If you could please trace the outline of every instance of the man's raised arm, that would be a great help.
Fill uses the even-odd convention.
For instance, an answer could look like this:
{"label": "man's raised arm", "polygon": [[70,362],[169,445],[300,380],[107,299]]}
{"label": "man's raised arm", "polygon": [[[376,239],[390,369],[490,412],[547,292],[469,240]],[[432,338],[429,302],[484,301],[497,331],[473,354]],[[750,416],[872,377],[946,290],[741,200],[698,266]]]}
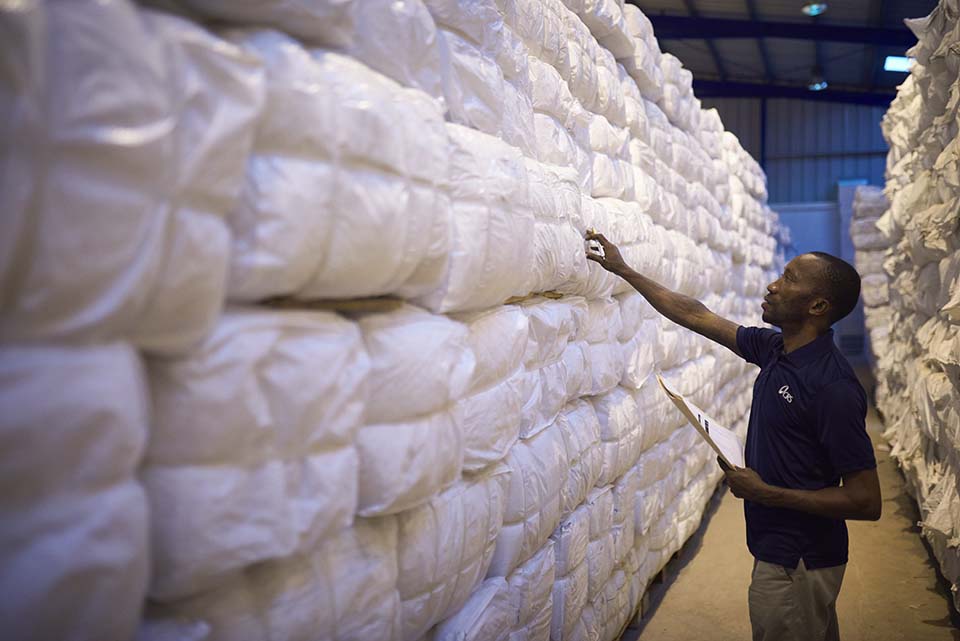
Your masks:
{"label": "man's raised arm", "polygon": [[603,254],[587,250],[587,258],[599,264],[605,269],[625,279],[660,313],[672,321],[712,340],[726,347],[741,357],[736,340],[738,325],[712,312],[699,301],[691,297],[675,292],[636,272],[626,264],[618,248],[600,233],[587,232],[586,240],[598,242],[603,249]]}

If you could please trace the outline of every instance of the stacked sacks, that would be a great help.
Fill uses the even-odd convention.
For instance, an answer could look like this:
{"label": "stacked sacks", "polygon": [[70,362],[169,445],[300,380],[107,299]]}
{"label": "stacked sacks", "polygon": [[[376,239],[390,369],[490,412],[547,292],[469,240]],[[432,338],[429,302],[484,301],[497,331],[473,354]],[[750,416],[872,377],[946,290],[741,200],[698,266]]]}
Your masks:
{"label": "stacked sacks", "polygon": [[528,343],[529,323],[527,317],[519,307],[511,305],[483,311],[460,314],[452,316],[465,324],[469,332],[467,340],[474,357],[475,365],[467,393],[459,402],[463,428],[464,471],[474,472],[503,459],[519,437],[521,428],[521,412],[527,399],[523,392],[529,389],[526,369],[524,365],[524,352]]}
{"label": "stacked sacks", "polygon": [[953,544],[960,530],[956,427],[960,420],[960,380],[957,375],[960,313],[960,240],[957,217],[960,206],[960,178],[958,157],[960,120],[960,33],[957,29],[960,13],[955,3],[942,2],[926,17],[906,21],[919,42],[906,53],[917,60],[882,122],[883,133],[890,146],[884,192],[890,206],[876,223],[886,242],[883,270],[889,277],[889,318],[885,349],[876,362],[877,404],[887,426],[885,435],[919,505],[924,533],[945,576],[955,585],[960,584],[960,559]]}
{"label": "stacked sacks", "polygon": [[580,505],[560,523],[551,537],[556,554],[555,561],[555,580],[553,591],[552,619],[550,637],[554,639],[570,638],[579,621],[583,610],[589,599],[589,566],[587,560],[588,547],[590,543],[590,509],[588,505]]}
{"label": "stacked sacks", "polygon": [[255,301],[277,296],[305,298],[340,298],[397,293],[408,297],[423,294],[440,286],[445,259],[450,250],[452,207],[449,196],[438,183],[448,174],[451,153],[439,103],[417,90],[404,88],[349,57],[325,50],[309,50],[280,32],[233,33],[232,38],[265,62],[267,99],[248,166],[246,186],[239,205],[228,217],[234,234],[229,289],[232,300]]}
{"label": "stacked sacks", "polygon": [[[164,0],[221,29],[216,37],[187,19],[133,11],[179,53],[163,63],[182,123],[203,122],[196,113],[222,109],[215,126],[176,129],[178,149],[193,150],[195,162],[179,164],[175,187],[154,184],[187,218],[207,221],[207,258],[191,261],[185,248],[170,265],[218,281],[170,276],[193,293],[174,317],[181,325],[141,341],[153,325],[135,321],[118,336],[167,357],[149,360],[150,387],[157,413],[142,471],[152,505],[153,586],[142,631],[145,638],[497,639],[614,638],[654,574],[692,532],[720,473],[658,388],[654,372],[661,370],[706,408],[722,400],[718,418],[743,430],[750,368],[723,350],[665,322],[624,282],[584,259],[581,235],[592,226],[615,241],[634,268],[740,322],[753,323],[762,289],[778,265],[762,173],[712,112],[702,112],[689,91],[689,74],[661,52],[642,12],[615,2],[449,1],[312,3]],[[407,299],[394,310],[341,315],[305,310],[313,301],[386,295]],[[280,309],[234,306],[285,297]],[[148,282],[133,280],[145,297],[154,296]]]}
{"label": "stacked sacks", "polygon": [[463,456],[463,422],[459,403],[466,393],[475,365],[474,353],[469,349],[466,326],[444,316],[431,314],[414,306],[405,306],[399,310],[362,316],[358,322],[370,361],[370,377],[363,426],[357,430],[355,440],[359,460],[358,513],[363,516],[397,513],[420,504],[455,482],[461,475]]}
{"label": "stacked sacks", "polygon": [[511,296],[528,294],[528,283],[533,270],[534,256],[528,241],[533,235],[534,219],[530,209],[522,206],[528,199],[528,182],[523,158],[517,149],[492,136],[457,125],[447,124],[447,132],[450,143],[451,242],[439,286],[415,301],[436,312],[463,311],[481,309],[502,303]]}
{"label": "stacked sacks", "polygon": [[[13,26],[22,36],[22,44],[32,57],[25,59],[12,92],[19,102],[11,106],[9,167],[21,180],[5,194],[4,253],[24,268],[4,267],[5,292],[0,333],[4,341],[105,341],[123,339],[154,353],[182,353],[204,337],[222,307],[230,238],[223,218],[236,200],[263,93],[262,71],[256,60],[185,20],[140,11],[118,0],[90,10],[84,5],[42,8],[38,5],[16,17]],[[38,56],[52,42],[59,42],[41,68]]]}
{"label": "stacked sacks", "polygon": [[129,344],[115,343],[85,347],[4,345],[0,350],[0,440],[7,454],[0,465],[3,493],[0,534],[2,543],[0,585],[6,595],[0,617],[9,635],[21,639],[71,638],[130,639],[135,629],[150,572],[148,510],[144,493],[134,474],[147,438],[149,407],[141,361]]}
{"label": "stacked sacks", "polygon": [[368,398],[371,364],[358,327],[330,313],[234,309],[225,314],[208,340],[188,357],[150,362],[150,389],[155,411],[150,442],[141,474],[154,515],[176,514],[176,518],[155,518],[152,528],[154,568],[150,593],[153,600],[172,601],[209,590],[249,565],[312,552],[323,540],[352,524],[358,501],[358,460],[355,443]]}
{"label": "stacked sacks", "polygon": [[172,604],[154,605],[141,629],[142,637],[157,639],[203,639],[252,641],[270,638],[301,639],[305,638],[340,639],[378,638],[390,641],[402,639],[402,611],[398,588],[398,531],[396,516],[370,520],[360,518],[352,527],[341,530],[307,553],[252,565],[214,589]]}
{"label": "stacked sacks", "polygon": [[3,481],[2,586],[8,597],[0,613],[4,630],[21,639],[75,638],[128,639],[134,636],[149,578],[151,558],[148,502],[136,472],[147,444],[152,417],[141,350],[166,356],[186,353],[209,333],[223,304],[230,235],[224,219],[239,193],[255,120],[262,105],[262,72],[259,62],[188,21],[118,2],[23,3],[0,10],[6,36],[0,48],[9,65],[2,84],[4,188],[0,276],[2,280],[0,434],[5,446],[0,468]]}
{"label": "stacked sacks", "polygon": [[889,331],[890,310],[889,303],[889,289],[890,279],[884,270],[884,264],[888,243],[886,238],[875,225],[887,209],[889,205],[880,188],[866,186],[861,186],[856,189],[853,206],[854,219],[851,223],[850,235],[856,249],[855,262],[862,279],[862,293],[865,321],[870,337],[871,352],[875,361],[880,359],[888,350],[887,338]]}

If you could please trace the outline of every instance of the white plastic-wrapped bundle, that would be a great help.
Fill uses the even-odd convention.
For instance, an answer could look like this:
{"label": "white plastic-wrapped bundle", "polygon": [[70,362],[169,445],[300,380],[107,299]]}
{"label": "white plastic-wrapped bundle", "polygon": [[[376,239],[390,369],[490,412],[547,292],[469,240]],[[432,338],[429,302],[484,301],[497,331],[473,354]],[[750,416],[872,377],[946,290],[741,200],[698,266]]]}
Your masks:
{"label": "white plastic-wrapped bundle", "polygon": [[574,277],[577,272],[587,269],[582,235],[577,226],[581,218],[581,199],[575,171],[569,168],[547,165],[528,159],[526,163],[528,182],[529,203],[535,219],[534,246],[534,269],[530,291],[543,292],[551,290]]}
{"label": "white plastic-wrapped bundle", "polygon": [[426,638],[436,641],[506,641],[515,623],[518,609],[514,599],[514,593],[504,577],[493,577],[487,579],[474,591],[465,605],[454,615],[435,627]]}
{"label": "white plastic-wrapped bundle", "polygon": [[610,393],[591,399],[600,422],[603,451],[603,468],[599,481],[599,485],[605,485],[613,482],[627,471],[637,460],[642,442],[642,434],[644,427],[635,402],[629,391],[616,386]]}
{"label": "white plastic-wrapped bundle", "polygon": [[510,639],[548,639],[552,620],[552,594],[555,578],[555,555],[553,542],[548,540],[536,554],[506,577],[517,606],[516,621]]}
{"label": "white plastic-wrapped bundle", "polygon": [[468,393],[459,402],[463,425],[464,471],[475,471],[504,458],[519,436],[521,425],[521,415],[526,387],[523,357],[527,344],[529,328],[527,316],[516,306],[502,306],[490,310],[452,315],[455,319],[466,324],[469,332],[468,341],[475,360],[475,366]]}
{"label": "white plastic-wrapped bundle", "polygon": [[590,513],[590,540],[587,551],[586,560],[588,568],[588,586],[589,600],[593,599],[600,591],[612,572],[616,564],[614,553],[613,536],[612,530],[613,504],[612,492],[610,486],[599,487],[592,491],[586,502]]}
{"label": "white plastic-wrapped bundle", "polygon": [[267,638],[357,641],[373,639],[402,641],[401,606],[398,591],[398,529],[395,516],[376,519],[358,519],[353,526],[342,530],[306,553],[285,559],[255,564],[214,590],[165,605],[149,604],[140,635],[157,641],[178,641],[185,638],[218,641],[260,641]]}
{"label": "white plastic-wrapped bundle", "polygon": [[561,431],[557,426],[552,426],[532,438],[519,441],[510,451],[505,462],[511,473],[503,526],[499,536],[488,576],[504,576],[537,552],[550,536],[560,519],[560,491],[566,479],[565,472],[567,466],[565,445]]}
{"label": "white plastic-wrapped bundle", "polygon": [[[284,294],[304,298],[341,298],[394,293],[410,297],[437,287],[450,243],[450,207],[448,197],[439,187],[449,170],[449,149],[440,104],[422,92],[405,88],[349,57],[329,51],[304,49],[299,43],[278,32],[233,33],[233,39],[263,59],[266,66],[267,98],[247,170],[247,181],[239,206],[228,216],[234,237],[228,294],[235,300],[251,301]],[[295,131],[289,127],[291,121],[304,125]]]}
{"label": "white plastic-wrapped bundle", "polygon": [[416,300],[436,312],[461,311],[482,309],[501,303],[513,295],[528,294],[534,258],[531,244],[534,234],[534,220],[531,210],[518,206],[528,200],[526,171],[522,156],[518,150],[491,136],[450,123],[447,127],[450,143],[450,187],[452,199],[452,228],[451,249],[446,262],[441,286]]}
{"label": "white plastic-wrapped bundle", "polygon": [[557,360],[561,357],[567,344],[577,336],[578,328],[587,312],[587,301],[578,297],[567,297],[557,300],[536,297],[523,302],[519,305],[529,319],[529,337],[524,356],[524,361],[528,369],[537,369]]}
{"label": "white plastic-wrapped bundle", "polygon": [[552,619],[551,623],[550,638],[560,641],[575,638],[574,631],[580,619],[581,614],[588,601],[589,593],[589,567],[585,560],[564,576],[558,576],[553,587]]}
{"label": "white plastic-wrapped bundle", "polygon": [[438,28],[437,37],[441,52],[442,82],[445,102],[452,121],[495,136],[501,133],[504,116],[505,84],[502,71],[491,54],[482,46],[463,37],[457,32]]}
{"label": "white plastic-wrapped bundle", "polygon": [[585,352],[591,377],[590,395],[600,395],[609,392],[619,383],[623,373],[623,353],[616,339],[621,326],[619,304],[612,298],[590,301],[589,312],[584,321],[581,330],[583,340],[587,342]]}
{"label": "white plastic-wrapped bundle", "polygon": [[150,442],[141,474],[154,515],[177,515],[152,521],[154,569],[150,596],[167,601],[215,587],[228,574],[251,564],[308,551],[327,536],[351,524],[357,505],[358,462],[354,444],[367,399],[370,362],[357,326],[329,313],[234,309],[225,314],[204,344],[185,358],[151,360],[149,371],[154,413]]}
{"label": "white plastic-wrapped bundle", "polygon": [[620,384],[629,389],[639,390],[650,377],[656,365],[656,346],[659,342],[661,322],[659,313],[638,293],[634,291],[621,294],[616,297],[620,305],[621,312],[622,328],[617,337],[622,347],[624,362],[623,375]]}
{"label": "white plastic-wrapped bundle", "polygon": [[521,303],[520,307],[528,317],[529,331],[524,358],[526,373],[520,380],[522,400],[520,423],[520,435],[527,438],[546,428],[553,423],[567,401],[586,388],[584,353],[577,354],[576,350],[581,345],[571,343],[578,326],[578,318],[586,313],[586,302],[576,296],[559,300],[532,298]]}
{"label": "white plastic-wrapped bundle", "polygon": [[398,588],[400,596],[404,639],[418,639],[436,623],[459,611],[486,574],[502,522],[508,475],[506,468],[495,468],[479,476],[468,478],[442,493],[424,505],[398,515]]}
{"label": "white plastic-wrapped bundle", "polygon": [[474,356],[468,345],[468,329],[462,324],[411,306],[405,306],[399,310],[362,316],[358,322],[370,360],[369,396],[364,414],[365,425],[357,431],[355,442],[359,459],[359,514],[366,516],[399,512],[421,503],[455,481],[461,473],[463,456],[463,423],[457,402],[466,394],[475,364]]}
{"label": "white plastic-wrapped bundle", "polygon": [[0,465],[0,563],[0,588],[5,596],[0,607],[0,621],[10,638],[41,641],[48,639],[129,639],[134,635],[147,585],[150,559],[147,502],[135,474],[148,432],[148,403],[140,360],[130,345],[112,344],[99,347],[3,347],[0,351],[0,438],[3,455]]}
{"label": "white plastic-wrapped bundle", "polygon": [[21,266],[5,274],[0,336],[7,341],[129,339],[141,348],[164,353],[180,353],[203,338],[222,306],[230,237],[222,219],[237,197],[262,95],[262,72],[256,60],[185,20],[136,10],[128,1],[26,4],[11,24],[17,72],[7,76],[5,94],[18,97],[10,113],[10,154],[5,164],[15,181],[3,189],[5,253]]}
{"label": "white plastic-wrapped bundle", "polygon": [[579,399],[567,405],[557,419],[557,427],[561,430],[566,452],[566,459],[568,467],[566,480],[561,488],[561,514],[568,515],[583,501],[602,473],[603,453],[601,446],[601,428],[593,406],[585,400]]}

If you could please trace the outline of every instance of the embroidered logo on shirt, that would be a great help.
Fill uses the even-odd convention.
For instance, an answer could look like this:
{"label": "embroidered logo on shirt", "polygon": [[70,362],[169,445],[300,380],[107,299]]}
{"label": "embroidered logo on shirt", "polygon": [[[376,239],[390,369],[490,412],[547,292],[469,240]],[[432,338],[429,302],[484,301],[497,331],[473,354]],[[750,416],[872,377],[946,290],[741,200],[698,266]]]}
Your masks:
{"label": "embroidered logo on shirt", "polygon": [[788,403],[792,403],[793,399],[793,395],[789,393],[789,386],[785,385],[780,388],[778,392]]}

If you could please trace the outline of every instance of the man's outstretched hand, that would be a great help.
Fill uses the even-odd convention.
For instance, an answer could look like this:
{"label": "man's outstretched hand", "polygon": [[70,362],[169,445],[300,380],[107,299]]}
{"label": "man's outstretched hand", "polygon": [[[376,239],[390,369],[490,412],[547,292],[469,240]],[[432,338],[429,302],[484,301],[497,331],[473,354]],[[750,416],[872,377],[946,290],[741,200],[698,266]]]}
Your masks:
{"label": "man's outstretched hand", "polygon": [[620,274],[629,269],[624,260],[618,248],[601,234],[591,229],[585,235],[586,240],[598,242],[602,248],[603,252],[602,254],[593,251],[588,248],[586,255],[587,259],[597,262],[600,266],[609,271],[616,274]]}

